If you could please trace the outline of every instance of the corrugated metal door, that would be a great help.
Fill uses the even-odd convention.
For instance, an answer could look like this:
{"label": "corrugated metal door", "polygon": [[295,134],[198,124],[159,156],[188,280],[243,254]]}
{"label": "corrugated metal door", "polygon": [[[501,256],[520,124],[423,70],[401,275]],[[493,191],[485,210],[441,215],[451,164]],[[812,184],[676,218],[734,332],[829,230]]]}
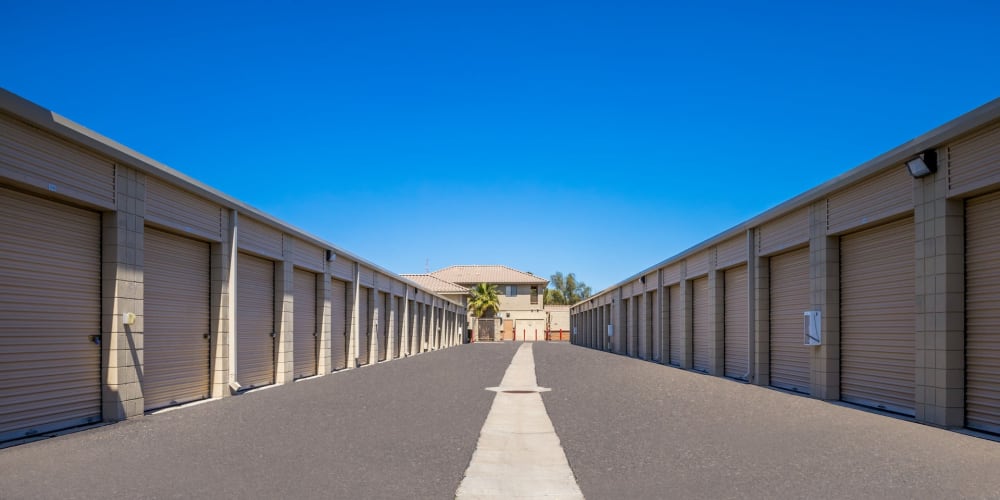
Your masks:
{"label": "corrugated metal door", "polygon": [[333,369],[342,369],[347,367],[348,318],[347,311],[348,295],[348,287],[346,282],[334,279],[332,282],[332,292],[331,307],[332,311],[331,324],[331,352]]}
{"label": "corrugated metal door", "polygon": [[803,313],[810,308],[809,261],[808,247],[771,257],[770,262],[771,287],[770,294],[770,382],[772,386],[807,394],[810,393],[810,353],[807,346],[803,345]]}
{"label": "corrugated metal door", "polygon": [[245,388],[249,388],[272,384],[274,380],[275,357],[274,328],[274,262],[239,252],[237,267],[237,381]]}
{"label": "corrugated metal door", "polygon": [[995,433],[1000,431],[1000,333],[1000,240],[1000,192],[967,200],[966,206],[966,361],[966,426]]}
{"label": "corrugated metal door", "polygon": [[631,313],[632,317],[630,321],[632,330],[630,338],[631,342],[630,353],[631,357],[639,357],[643,354],[640,350],[642,343],[643,326],[641,322],[641,311],[642,295],[637,295],[632,298],[631,303]]}
{"label": "corrugated metal door", "polygon": [[711,314],[709,296],[708,277],[696,279],[692,282],[693,304],[692,318],[693,322],[693,369],[698,371],[707,372],[710,368],[710,353],[712,341],[712,333],[709,327]]}
{"label": "corrugated metal door", "polygon": [[101,287],[100,214],[2,189],[0,190],[0,253],[0,341],[0,385],[0,441],[98,421],[101,416],[101,348],[92,337],[101,335],[100,314]]}
{"label": "corrugated metal door", "polygon": [[914,415],[915,375],[915,325],[914,226],[909,218],[841,237],[841,400],[910,415]]}
{"label": "corrugated metal door", "polygon": [[747,266],[740,266],[725,271],[724,275],[725,303],[725,323],[724,327],[725,355],[724,372],[725,376],[746,381],[748,377],[749,365],[748,355],[749,351],[748,295]]}
{"label": "corrugated metal door", "polygon": [[629,313],[632,301],[626,297],[621,303],[619,314],[621,321],[621,328],[619,346],[619,354],[628,355],[628,349],[630,345],[630,339],[631,319]]}
{"label": "corrugated metal door", "polygon": [[396,308],[393,315],[394,321],[394,329],[395,337],[393,341],[394,349],[394,357],[398,358],[402,357],[402,348],[403,344],[402,339],[404,333],[402,324],[403,314],[404,300],[401,296],[394,299],[396,302]]}
{"label": "corrugated metal door", "polygon": [[668,287],[669,305],[669,364],[679,367],[682,363],[682,349],[684,340],[683,317],[683,311],[681,307],[680,292],[680,287],[676,285]]}
{"label": "corrugated metal door", "polygon": [[388,350],[389,314],[389,298],[387,294],[383,292],[378,292],[379,319],[378,322],[378,361],[386,361]]}
{"label": "corrugated metal door", "polygon": [[653,341],[657,338],[654,332],[654,328],[655,324],[654,317],[657,301],[657,294],[655,290],[646,294],[645,321],[646,358],[658,362],[660,361],[660,355],[658,351],[659,343]]}
{"label": "corrugated metal door", "polygon": [[369,333],[371,326],[371,321],[372,317],[370,313],[369,302],[369,297],[370,289],[363,287],[359,287],[358,302],[358,329],[359,333],[358,338],[358,365],[365,365],[369,363],[370,342]]}
{"label": "corrugated metal door", "polygon": [[294,377],[297,378],[315,375],[317,370],[317,350],[316,345],[318,340],[317,331],[317,274],[295,268],[293,273],[294,297],[293,307],[294,315],[293,323]]}
{"label": "corrugated metal door", "polygon": [[209,397],[210,375],[210,245],[206,243],[146,227],[144,246],[144,360],[142,385],[146,410],[202,399]]}
{"label": "corrugated metal door", "polygon": [[409,333],[408,331],[409,352],[411,356],[419,353],[419,334],[420,330],[419,325],[419,317],[418,304],[413,300],[409,300],[409,307],[408,307],[410,318],[408,325]]}

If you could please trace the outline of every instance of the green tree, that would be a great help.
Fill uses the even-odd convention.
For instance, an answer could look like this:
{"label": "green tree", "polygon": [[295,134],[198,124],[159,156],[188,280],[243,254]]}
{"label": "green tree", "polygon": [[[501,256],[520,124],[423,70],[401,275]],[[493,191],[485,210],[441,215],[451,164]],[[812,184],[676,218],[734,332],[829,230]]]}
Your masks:
{"label": "green tree", "polygon": [[470,300],[468,306],[476,318],[481,318],[491,310],[495,313],[499,310],[500,304],[497,286],[484,283],[479,283],[471,291],[472,298]]}
{"label": "green tree", "polygon": [[564,276],[562,272],[557,272],[550,277],[549,287],[545,289],[544,300],[545,304],[564,305],[571,305],[581,301],[587,298],[591,295],[591,288],[581,281],[578,281],[574,273],[570,273]]}

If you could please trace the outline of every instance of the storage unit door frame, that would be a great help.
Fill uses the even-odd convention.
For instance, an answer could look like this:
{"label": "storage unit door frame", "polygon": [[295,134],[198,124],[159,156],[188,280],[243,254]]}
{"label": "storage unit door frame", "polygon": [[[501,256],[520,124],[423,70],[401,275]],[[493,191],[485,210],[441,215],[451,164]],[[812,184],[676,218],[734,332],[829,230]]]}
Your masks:
{"label": "storage unit door frame", "polygon": [[350,288],[348,283],[337,279],[332,279],[331,302],[331,345],[332,369],[337,370],[346,368],[348,364],[348,353],[347,349],[349,337],[349,320],[348,309]]}
{"label": "storage unit door frame", "polygon": [[693,336],[692,343],[693,352],[692,359],[692,369],[707,373],[710,369],[710,356],[712,344],[712,333],[710,327],[711,313],[708,276],[693,280],[690,289],[693,296],[692,323],[692,332]]}
{"label": "storage unit door frame", "polygon": [[211,343],[210,338],[211,244],[151,228],[146,226],[144,238],[144,316],[142,385],[145,409],[149,410],[210,397]]}
{"label": "storage unit door frame", "polygon": [[841,236],[841,311],[840,326],[841,360],[840,364],[841,380],[841,400],[911,416],[915,415],[915,284],[914,261],[915,230],[912,217]]}
{"label": "storage unit door frame", "polygon": [[724,350],[724,376],[740,380],[747,380],[749,375],[749,324],[748,279],[747,266],[743,265],[724,270]]}
{"label": "storage unit door frame", "polygon": [[317,297],[317,274],[297,268],[293,270],[293,352],[293,364],[294,378],[299,378],[317,375],[317,351],[318,333],[317,310],[318,306]]}
{"label": "storage unit door frame", "polygon": [[994,433],[1000,433],[1000,254],[997,250],[1000,246],[1000,191],[967,200],[965,210],[966,289],[965,293],[966,335],[965,339],[966,365],[965,418],[967,427]]}
{"label": "storage unit door frame", "polygon": [[101,217],[98,213],[0,188],[0,247],[4,255],[0,262],[0,378],[4,381],[0,388],[0,442],[101,420],[101,348],[98,341],[101,330]]}
{"label": "storage unit door frame", "polygon": [[244,389],[273,384],[275,380],[275,354],[274,281],[275,265],[273,261],[240,252],[237,258],[237,319],[236,324],[237,366],[236,375],[237,381]]}
{"label": "storage unit door frame", "polygon": [[810,378],[811,362],[811,353],[803,341],[803,313],[810,308],[809,257],[809,248],[803,248],[772,256],[770,260],[770,382],[772,386],[806,394],[811,392]]}

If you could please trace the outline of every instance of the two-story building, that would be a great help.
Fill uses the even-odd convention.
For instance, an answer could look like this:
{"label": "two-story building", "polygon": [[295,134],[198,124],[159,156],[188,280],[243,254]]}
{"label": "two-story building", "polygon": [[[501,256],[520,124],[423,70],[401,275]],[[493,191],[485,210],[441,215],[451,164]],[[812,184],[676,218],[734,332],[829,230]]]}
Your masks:
{"label": "two-story building", "polygon": [[470,311],[469,316],[469,325],[474,331],[476,340],[545,340],[547,317],[544,305],[544,290],[548,283],[546,279],[502,265],[458,265],[447,267],[424,275],[402,275],[429,287],[439,294],[458,294],[463,288],[467,297],[470,289],[481,283],[495,285],[499,291],[500,310],[486,314],[482,323],[491,323],[481,329]]}

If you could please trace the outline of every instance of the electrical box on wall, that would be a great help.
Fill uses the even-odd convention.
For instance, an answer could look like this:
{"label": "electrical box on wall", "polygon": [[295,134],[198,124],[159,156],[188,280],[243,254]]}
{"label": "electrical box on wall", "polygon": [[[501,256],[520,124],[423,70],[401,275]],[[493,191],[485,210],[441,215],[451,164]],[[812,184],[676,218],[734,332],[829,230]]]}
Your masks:
{"label": "electrical box on wall", "polygon": [[804,311],[804,345],[808,345],[815,346],[822,345],[822,337],[820,320],[821,316],[821,312],[817,310]]}
{"label": "electrical box on wall", "polygon": [[613,324],[609,324],[608,326],[607,324],[607,333],[608,337],[612,337],[613,335]]}

